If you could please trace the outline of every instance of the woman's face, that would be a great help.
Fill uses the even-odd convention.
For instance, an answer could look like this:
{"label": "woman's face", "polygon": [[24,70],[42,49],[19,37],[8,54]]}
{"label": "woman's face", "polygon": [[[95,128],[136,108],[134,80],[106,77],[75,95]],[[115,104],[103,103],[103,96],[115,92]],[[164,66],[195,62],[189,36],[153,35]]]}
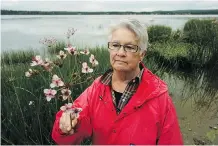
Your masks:
{"label": "woman's face", "polygon": [[[144,53],[140,53],[140,49],[136,52],[135,53],[131,52],[126,52],[123,47],[119,47],[121,48],[118,50],[110,50],[109,48],[110,56],[110,62],[112,66],[113,69],[117,71],[122,71],[127,72],[136,70],[139,66],[139,62],[143,59],[144,55]],[[112,33],[112,36],[110,42],[113,42],[122,45],[138,45],[137,40],[137,39],[134,33],[126,28],[119,28]]]}

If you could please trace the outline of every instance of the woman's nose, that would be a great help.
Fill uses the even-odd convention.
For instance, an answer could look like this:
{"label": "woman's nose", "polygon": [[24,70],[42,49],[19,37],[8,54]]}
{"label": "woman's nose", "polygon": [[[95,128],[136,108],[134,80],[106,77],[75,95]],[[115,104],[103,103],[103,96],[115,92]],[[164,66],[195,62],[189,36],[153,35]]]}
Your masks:
{"label": "woman's nose", "polygon": [[126,56],[126,51],[125,51],[123,46],[121,46],[117,53],[118,56]]}

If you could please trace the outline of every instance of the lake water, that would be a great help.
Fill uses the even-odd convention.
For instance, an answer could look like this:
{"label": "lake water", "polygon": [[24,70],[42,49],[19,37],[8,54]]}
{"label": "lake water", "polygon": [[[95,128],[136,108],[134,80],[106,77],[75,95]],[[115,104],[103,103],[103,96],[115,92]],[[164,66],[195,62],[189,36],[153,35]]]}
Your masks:
{"label": "lake water", "polygon": [[[208,79],[205,78],[205,73],[204,72],[195,74],[189,74],[183,75],[179,73],[174,74],[172,73],[165,73],[160,77],[168,84],[169,92],[172,98],[176,108],[181,130],[183,135],[184,144],[187,145],[200,144],[204,143],[207,145],[212,144],[218,144],[218,134],[212,136],[207,133],[218,132],[218,131],[210,127],[218,127],[218,92],[217,87],[215,88],[211,87],[208,82]],[[215,136],[211,144],[208,140],[213,137]],[[216,82],[218,81],[213,81]]]}
{"label": "lake water", "polygon": [[205,18],[218,18],[218,15],[1,15],[1,50],[3,51],[7,50],[27,49],[31,48],[35,49],[39,49],[43,46],[39,42],[39,40],[45,37],[54,37],[58,40],[66,41],[66,33],[69,28],[73,28],[77,29],[77,31],[71,40],[72,43],[78,46],[83,47],[87,46],[92,47],[98,45],[106,45],[107,39],[107,34],[108,28],[110,24],[119,20],[123,18],[134,18],[140,20],[148,26],[158,24],[164,25],[172,27],[173,30],[178,29],[182,29],[184,25],[189,19],[196,18],[204,19]]}

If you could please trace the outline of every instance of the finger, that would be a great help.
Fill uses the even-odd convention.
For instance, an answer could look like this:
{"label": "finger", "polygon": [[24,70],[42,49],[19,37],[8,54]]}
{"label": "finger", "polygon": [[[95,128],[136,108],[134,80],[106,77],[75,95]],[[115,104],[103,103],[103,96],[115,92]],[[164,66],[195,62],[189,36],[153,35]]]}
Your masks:
{"label": "finger", "polygon": [[72,120],[71,124],[72,122],[72,127],[73,129],[76,125],[78,121],[76,117],[74,120]]}
{"label": "finger", "polygon": [[65,125],[60,123],[60,130],[64,133],[68,133],[67,129],[66,131],[66,126]]}
{"label": "finger", "polygon": [[72,113],[68,112],[66,114],[66,122],[65,120],[66,124],[66,128],[68,132],[69,131],[72,129],[71,122],[71,114]]}
{"label": "finger", "polygon": [[63,112],[63,113],[60,119],[60,129],[64,132],[66,133],[67,132],[67,128],[70,126],[67,122],[68,120],[68,116],[66,112]]}
{"label": "finger", "polygon": [[69,132],[65,129],[63,124],[60,124],[60,128],[63,133],[67,133]]}
{"label": "finger", "polygon": [[65,117],[65,113],[63,113],[60,119],[59,124],[59,128],[62,129],[63,127]]}
{"label": "finger", "polygon": [[76,114],[75,113],[71,113],[71,120],[74,120],[76,118]]}

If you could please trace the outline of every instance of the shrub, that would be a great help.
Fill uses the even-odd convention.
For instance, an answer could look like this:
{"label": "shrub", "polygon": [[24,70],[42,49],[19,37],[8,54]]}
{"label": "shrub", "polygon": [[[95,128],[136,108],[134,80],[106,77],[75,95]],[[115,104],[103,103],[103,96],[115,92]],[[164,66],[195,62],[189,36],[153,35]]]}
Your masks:
{"label": "shrub", "polygon": [[198,45],[199,46],[203,46],[214,47],[214,43],[216,43],[218,39],[218,24],[213,20],[206,20],[192,19],[187,22],[184,27],[184,39],[189,43],[194,43]]}
{"label": "shrub", "polygon": [[177,41],[178,40],[182,40],[183,34],[183,32],[179,29],[175,30],[177,31],[173,31],[171,37],[172,39]]}
{"label": "shrub", "polygon": [[[205,63],[209,61],[213,55],[218,53],[218,21],[214,19],[215,20],[206,20],[192,19],[187,22],[184,27],[184,40],[189,43],[196,44],[198,47],[197,52],[196,50],[195,56],[198,56],[198,59],[196,60],[200,60],[201,63]],[[214,60],[215,62],[218,60]]]}
{"label": "shrub", "polygon": [[165,42],[169,40],[171,35],[172,29],[170,27],[166,26],[158,25],[153,25],[155,26],[151,26],[148,28],[148,32],[149,40],[151,43],[154,42]]}

